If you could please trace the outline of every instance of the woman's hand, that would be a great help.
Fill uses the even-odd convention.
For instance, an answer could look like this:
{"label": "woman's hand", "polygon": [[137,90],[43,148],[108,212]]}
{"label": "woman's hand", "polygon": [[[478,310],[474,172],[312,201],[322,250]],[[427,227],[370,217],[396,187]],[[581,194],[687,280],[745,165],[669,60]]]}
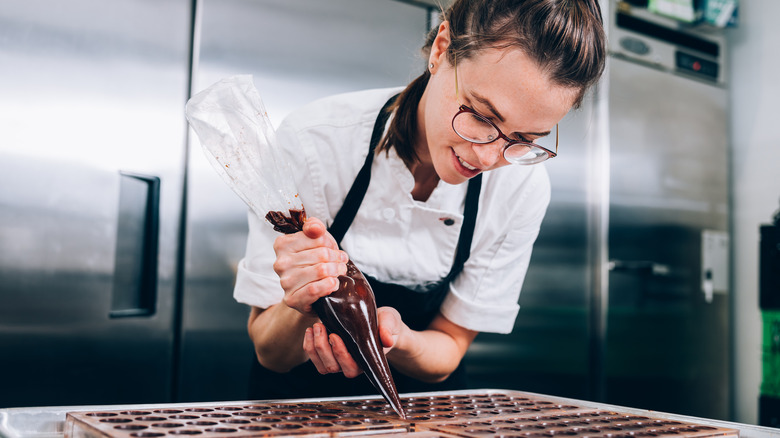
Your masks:
{"label": "woman's hand", "polygon": [[339,283],[337,277],[346,274],[347,254],[339,249],[335,240],[327,231],[326,227],[319,219],[309,218],[305,221],[302,232],[286,235],[282,235],[275,240],[274,247],[277,257],[273,267],[280,279],[281,285],[285,292],[284,303],[304,314],[309,315],[313,314],[312,305],[318,298],[328,295],[337,289]]}
{"label": "woman's hand", "polygon": [[[323,323],[316,323],[313,327],[307,328],[303,343],[303,349],[317,369],[322,374],[342,372],[347,379],[360,375],[363,371],[348,351],[344,342],[336,333],[328,335]],[[386,355],[396,345],[399,338],[404,331],[409,329],[402,321],[398,311],[389,307],[378,308],[377,315],[380,339]]]}

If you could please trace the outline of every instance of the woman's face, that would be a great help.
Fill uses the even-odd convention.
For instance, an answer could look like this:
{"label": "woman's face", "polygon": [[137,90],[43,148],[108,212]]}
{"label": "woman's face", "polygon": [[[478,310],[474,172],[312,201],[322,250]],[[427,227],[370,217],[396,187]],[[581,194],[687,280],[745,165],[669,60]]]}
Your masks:
{"label": "woman's face", "polygon": [[553,84],[534,62],[518,49],[486,49],[475,57],[457,62],[457,96],[455,67],[447,62],[443,54],[437,57],[432,53],[434,68],[419,108],[419,140],[416,149],[423,165],[431,164],[441,180],[451,184],[460,184],[480,173],[508,165],[502,154],[506,142],[500,139],[490,144],[475,144],[462,139],[453,131],[452,120],[462,103],[489,119],[508,137],[531,142],[551,132],[555,136],[555,126],[568,112],[577,98],[578,90]]}

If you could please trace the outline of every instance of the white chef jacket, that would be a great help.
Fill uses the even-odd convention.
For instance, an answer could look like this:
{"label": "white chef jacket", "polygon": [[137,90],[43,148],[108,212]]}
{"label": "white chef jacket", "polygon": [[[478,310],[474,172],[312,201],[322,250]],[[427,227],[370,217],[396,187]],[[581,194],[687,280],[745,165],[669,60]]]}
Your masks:
{"label": "white chef jacket", "polygon": [[[457,325],[476,331],[510,333],[519,309],[518,298],[529,263],[533,245],[550,199],[550,182],[544,164],[529,166],[508,166],[484,173],[470,256],[461,272],[452,282],[440,310],[445,317]],[[410,194],[415,184],[412,174],[393,150],[375,156],[371,172],[371,182],[355,219],[340,244],[360,270],[380,281],[420,289],[445,277],[453,265],[463,214],[467,184],[451,185],[440,181],[427,201],[415,201]],[[277,130],[277,140],[292,168],[301,199],[308,216],[318,218],[330,227],[365,159],[377,114],[386,101],[401,89],[379,89],[337,95],[311,103],[289,115]],[[250,210],[246,256],[239,262],[234,297],[239,302],[263,309],[280,302],[285,294],[272,267],[275,258],[272,243],[279,235],[266,220]]]}

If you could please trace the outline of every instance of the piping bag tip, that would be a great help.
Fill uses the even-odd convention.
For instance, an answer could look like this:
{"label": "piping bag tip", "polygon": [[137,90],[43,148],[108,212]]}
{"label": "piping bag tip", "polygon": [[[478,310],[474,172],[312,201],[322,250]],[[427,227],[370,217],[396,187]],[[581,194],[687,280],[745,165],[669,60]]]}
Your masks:
{"label": "piping bag tip", "polygon": [[389,381],[385,380],[384,388],[379,387],[378,384],[381,380],[367,374],[367,375],[374,385],[391,407],[402,419],[407,420],[408,418],[403,406],[401,399],[396,389],[391,374]]}
{"label": "piping bag tip", "polygon": [[402,406],[392,406],[392,404],[390,405],[394,408],[393,409],[403,420],[407,420],[408,419],[406,413],[403,408]]}
{"label": "piping bag tip", "polygon": [[[396,390],[391,376],[389,382],[385,381],[385,388],[378,388],[380,392],[393,410],[403,419],[407,420],[408,418],[403,406],[401,399]],[[372,378],[372,383],[376,386],[380,379]]]}

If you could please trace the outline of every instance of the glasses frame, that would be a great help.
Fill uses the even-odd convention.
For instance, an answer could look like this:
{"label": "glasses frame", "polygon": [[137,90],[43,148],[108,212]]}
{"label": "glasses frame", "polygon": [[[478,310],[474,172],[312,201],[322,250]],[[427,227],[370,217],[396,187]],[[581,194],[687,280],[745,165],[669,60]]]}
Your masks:
{"label": "glasses frame", "polygon": [[[455,61],[454,70],[455,68],[455,84],[456,100],[459,105],[459,109],[453,117],[451,125],[454,132],[460,137],[465,140],[475,144],[489,144],[501,139],[507,142],[502,149],[502,156],[506,159],[504,154],[509,147],[517,144],[529,147],[535,147],[544,150],[549,155],[543,160],[532,163],[512,163],[515,164],[524,164],[529,165],[538,163],[557,156],[559,140],[559,133],[558,124],[556,124],[555,151],[553,151],[536,143],[513,139],[505,135],[496,124],[486,117],[467,105],[460,103],[458,86],[457,61]],[[492,140],[486,141],[477,141],[465,137],[459,133],[455,127],[455,120],[461,113],[468,113],[473,115],[486,122],[496,130],[498,136]],[[513,162],[507,159],[511,163]]]}

